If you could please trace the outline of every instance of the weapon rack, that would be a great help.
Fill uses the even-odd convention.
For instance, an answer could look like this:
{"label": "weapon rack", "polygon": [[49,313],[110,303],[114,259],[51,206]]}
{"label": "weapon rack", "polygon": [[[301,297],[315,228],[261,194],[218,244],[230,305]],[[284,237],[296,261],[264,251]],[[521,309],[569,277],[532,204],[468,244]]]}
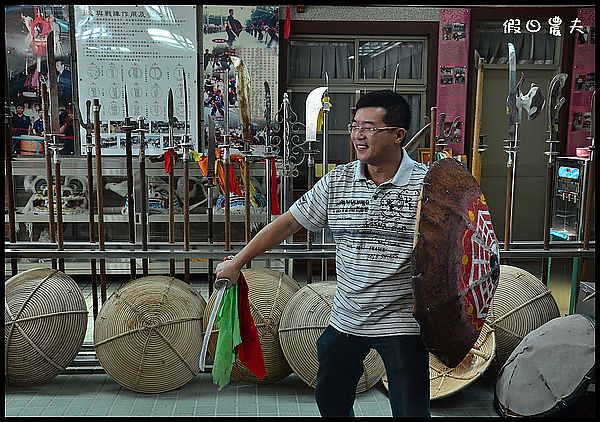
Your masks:
{"label": "weapon rack", "polygon": [[[48,215],[28,212],[24,209],[33,193],[26,191],[23,183],[26,176],[36,174],[44,174],[44,157],[32,158],[12,159],[15,206],[15,219],[17,231],[17,245],[21,242],[50,242],[39,238],[43,231],[48,229]],[[125,198],[104,187],[104,221],[106,229],[106,241],[128,244],[128,219],[127,212],[122,212]],[[88,209],[81,213],[75,214],[63,213],[65,242],[89,242]],[[190,212],[191,242],[207,242],[208,218],[206,201]],[[161,214],[148,213],[148,242],[168,243],[169,215],[167,211]],[[103,157],[102,167],[103,175],[103,186],[110,182],[118,183],[126,180],[125,157],[108,157]],[[61,161],[61,176],[75,176],[86,177],[86,157],[64,157]],[[232,232],[232,242],[244,242],[245,215],[231,213]],[[146,178],[159,178],[168,184],[168,176],[164,171],[164,164],[160,162],[153,163],[146,160]],[[224,230],[225,218],[224,214],[214,213],[213,241],[218,244],[224,242]],[[68,259],[65,264],[70,273],[89,273],[89,259]],[[129,273],[129,258],[112,259],[106,271],[110,274]],[[175,213],[176,232],[175,248],[183,249],[183,213]],[[154,260],[149,269],[151,273],[169,273],[169,260]],[[135,213],[136,250],[140,247],[141,230],[140,213],[136,206]],[[19,272],[40,265],[38,259],[19,259]],[[263,183],[264,173],[264,165],[254,165],[250,171],[250,176]],[[251,221],[256,229],[266,224],[266,214],[251,214]],[[134,169],[134,201],[139,204],[140,198],[139,188],[135,182],[139,176],[138,170]],[[190,177],[202,178],[199,167],[195,163],[190,163]],[[206,269],[206,261],[191,262],[192,268]],[[183,177],[183,168],[178,164],[175,168],[175,177]],[[5,260],[5,274],[10,274],[10,261]],[[98,235],[96,231],[96,244],[91,244],[88,249],[97,249]],[[8,215],[5,213],[5,226],[8,226]],[[95,205],[96,194],[94,190],[93,196]],[[98,221],[97,210],[94,221]],[[204,199],[201,193],[197,198]],[[262,193],[261,187],[256,188]]]}

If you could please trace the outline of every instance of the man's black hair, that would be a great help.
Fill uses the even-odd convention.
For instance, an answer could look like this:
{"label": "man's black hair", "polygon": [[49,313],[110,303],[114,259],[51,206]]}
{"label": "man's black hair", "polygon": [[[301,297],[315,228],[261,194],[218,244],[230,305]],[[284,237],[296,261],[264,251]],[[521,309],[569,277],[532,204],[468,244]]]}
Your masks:
{"label": "man's black hair", "polygon": [[411,113],[407,102],[401,94],[388,90],[381,90],[369,92],[361,97],[356,104],[356,110],[366,107],[380,107],[385,109],[386,113],[382,121],[388,126],[397,126],[405,129],[408,131],[411,119]]}

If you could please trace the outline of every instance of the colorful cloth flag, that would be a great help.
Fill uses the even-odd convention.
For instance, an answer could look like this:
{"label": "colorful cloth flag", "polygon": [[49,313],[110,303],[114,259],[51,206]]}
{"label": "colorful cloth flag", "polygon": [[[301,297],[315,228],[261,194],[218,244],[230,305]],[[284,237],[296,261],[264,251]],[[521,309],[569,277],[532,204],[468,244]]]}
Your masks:
{"label": "colorful cloth flag", "polygon": [[235,347],[241,343],[241,339],[239,326],[238,303],[238,286],[235,284],[225,291],[216,320],[219,330],[212,373],[213,378],[213,382],[220,390],[230,382],[231,373],[235,360]]}
{"label": "colorful cloth flag", "polygon": [[[225,291],[215,322],[218,324],[219,330],[212,373],[214,382],[220,390],[229,383],[232,369],[235,362],[236,356],[244,366],[255,374],[258,379],[263,379],[266,373],[266,369],[259,336],[250,309],[247,282],[241,272],[237,282]],[[231,256],[224,259],[231,260]]]}

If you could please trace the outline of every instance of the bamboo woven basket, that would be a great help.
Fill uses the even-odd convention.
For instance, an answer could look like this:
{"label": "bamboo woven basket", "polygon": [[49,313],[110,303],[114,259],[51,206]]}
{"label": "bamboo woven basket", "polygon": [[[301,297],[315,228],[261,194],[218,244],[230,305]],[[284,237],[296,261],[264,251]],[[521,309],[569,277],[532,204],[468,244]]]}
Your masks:
{"label": "bamboo woven basket", "polygon": [[[453,368],[450,368],[443,364],[436,356],[431,353],[429,355],[430,399],[435,400],[445,398],[455,394],[467,387],[482,375],[491,363],[495,352],[496,345],[494,333],[490,326],[484,323],[483,327],[477,340],[471,350],[459,365]],[[386,389],[388,389],[387,373],[383,375],[382,381]]]}
{"label": "bamboo woven basket", "polygon": [[[279,338],[284,355],[295,373],[309,386],[315,388],[318,368],[317,349],[317,341],[329,324],[330,314],[336,287],[336,282],[315,282],[307,285],[299,290],[292,298],[287,305],[282,316],[279,328]],[[370,350],[363,363],[364,372],[359,381],[357,388],[357,393],[367,391],[380,380],[384,373],[384,367],[382,359],[375,350]]]}
{"label": "bamboo woven basket", "polygon": [[[284,273],[266,268],[251,268],[241,270],[249,287],[248,296],[251,314],[258,332],[266,371],[265,377],[261,381],[236,358],[231,374],[231,380],[236,382],[243,381],[259,384],[267,384],[276,382],[288,376],[292,371],[285,358],[280,346],[278,329],[283,311],[290,298],[299,290],[298,283]],[[218,335],[218,325],[215,321],[207,350],[214,359]],[[208,301],[204,316],[203,332],[206,330],[210,314],[214,304],[216,293],[214,291]]]}
{"label": "bamboo woven basket", "polygon": [[199,359],[202,340],[202,319],[206,301],[198,292],[182,281],[172,277],[162,276],[148,276],[123,284],[102,306],[95,322],[94,344],[98,360],[107,373],[117,382],[128,389],[142,393],[161,393],[181,387],[194,378],[199,373]]}
{"label": "bamboo woven basket", "polygon": [[22,272],[5,281],[5,381],[11,384],[27,386],[42,384],[54,378],[73,362],[80,349],[86,335],[88,310],[81,289],[71,277],[60,271],[49,268],[34,268]]}
{"label": "bamboo woven basket", "polygon": [[496,290],[485,322],[495,331],[496,341],[496,354],[489,368],[490,373],[498,372],[515,348],[528,333],[549,321],[560,316],[558,305],[548,289],[538,278],[523,269],[506,265],[501,265],[499,282]]}

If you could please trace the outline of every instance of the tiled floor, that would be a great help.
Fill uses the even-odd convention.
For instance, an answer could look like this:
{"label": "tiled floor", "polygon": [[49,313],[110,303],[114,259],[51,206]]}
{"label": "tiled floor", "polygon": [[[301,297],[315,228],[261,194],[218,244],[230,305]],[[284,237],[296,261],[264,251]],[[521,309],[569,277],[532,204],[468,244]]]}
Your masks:
{"label": "tiled floor", "polygon": [[[314,398],[314,389],[308,386],[294,373],[275,384],[258,385],[241,382],[231,383],[219,392],[213,383],[211,373],[201,373],[185,385],[173,391],[157,394],[140,394],[123,387],[104,373],[84,373],[83,368],[71,368],[68,374],[60,375],[44,385],[32,387],[19,387],[5,384],[5,416],[207,416],[239,416],[260,417],[294,416],[299,417],[320,416]],[[458,417],[483,416],[499,417],[493,406],[493,394],[494,380],[484,375],[473,383],[453,396],[431,402],[431,412],[434,417],[454,416]],[[386,389],[381,381],[371,389],[358,395],[354,407],[356,416],[392,416]],[[91,295],[90,285],[81,284],[90,312],[88,331],[84,344],[93,344],[92,330],[93,326]],[[204,298],[208,298],[207,283],[192,282],[192,286],[198,288]],[[121,282],[113,282],[107,288],[108,298]]]}

